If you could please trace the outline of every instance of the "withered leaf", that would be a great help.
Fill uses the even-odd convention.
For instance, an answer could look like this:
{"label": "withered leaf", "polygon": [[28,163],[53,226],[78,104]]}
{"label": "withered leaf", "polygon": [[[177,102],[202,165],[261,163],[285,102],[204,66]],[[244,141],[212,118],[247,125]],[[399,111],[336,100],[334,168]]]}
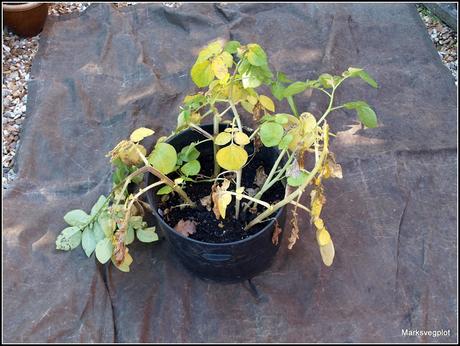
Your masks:
{"label": "withered leaf", "polygon": [[197,223],[194,221],[181,219],[175,226],[174,229],[179,233],[186,237],[196,232],[196,227]]}
{"label": "withered leaf", "polygon": [[279,225],[278,221],[276,219],[275,224],[275,228],[272,235],[272,242],[274,245],[278,245],[279,241],[279,236],[282,232],[282,228]]}
{"label": "withered leaf", "polygon": [[288,240],[289,244],[288,245],[288,249],[291,250],[295,244],[297,240],[298,238],[299,240],[299,229],[297,217],[297,214],[295,210],[292,210],[292,218],[290,221],[292,228],[290,236]]}
{"label": "withered leaf", "polygon": [[263,166],[259,166],[256,171],[255,179],[254,180],[254,184],[260,187],[262,187],[264,184],[267,178],[267,176],[266,174]]}
{"label": "withered leaf", "polygon": [[207,210],[210,211],[212,210],[212,206],[211,208],[212,202],[211,195],[208,195],[200,199],[200,202],[202,206],[206,207]]}

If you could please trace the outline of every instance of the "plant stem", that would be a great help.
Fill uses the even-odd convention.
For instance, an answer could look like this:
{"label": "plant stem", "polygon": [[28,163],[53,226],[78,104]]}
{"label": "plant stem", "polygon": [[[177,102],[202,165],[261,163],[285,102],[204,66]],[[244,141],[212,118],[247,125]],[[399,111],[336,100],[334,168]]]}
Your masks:
{"label": "plant stem", "polygon": [[229,103],[231,107],[234,114],[234,116],[236,120],[239,131],[242,131],[242,126],[240,117],[236,108],[235,105],[232,100],[228,100]]}
{"label": "plant stem", "polygon": [[155,168],[150,165],[149,166],[145,166],[132,173],[126,178],[125,183],[121,192],[115,204],[118,204],[128,185],[134,177],[144,173],[149,172],[154,175],[158,178],[164,183],[172,188],[175,192],[179,194],[184,201],[189,204],[192,208],[195,207],[195,203],[192,201],[190,199],[183,189],[179,186],[175,184],[172,180]]}
{"label": "plant stem", "polygon": [[[217,109],[214,109],[213,128],[214,139],[216,138],[219,133],[220,116],[217,112]],[[220,166],[219,166],[216,158],[219,147],[214,140],[213,145],[214,165],[214,171],[213,176],[217,176],[219,174],[220,170]]]}
{"label": "plant stem", "polygon": [[240,197],[261,205],[268,209],[271,209],[272,207],[270,204],[254,197],[246,196],[248,195],[238,194],[237,193],[230,191],[225,192],[228,193],[232,195]]}
{"label": "plant stem", "polygon": [[281,201],[272,206],[272,208],[265,211],[260,214],[248,224],[244,229],[247,230],[256,224],[260,222],[269,216],[275,211],[292,202],[295,198],[300,196],[319,170],[328,153],[328,126],[329,125],[325,124],[324,140],[323,151],[322,151],[318,162],[316,162],[315,166],[304,183],[295,190],[294,192],[287,196]]}
{"label": "plant stem", "polygon": [[[242,170],[241,168],[240,170],[236,171],[236,190],[237,192],[241,185]],[[236,199],[235,204],[235,219],[237,219],[239,218],[240,206],[240,200]]]}

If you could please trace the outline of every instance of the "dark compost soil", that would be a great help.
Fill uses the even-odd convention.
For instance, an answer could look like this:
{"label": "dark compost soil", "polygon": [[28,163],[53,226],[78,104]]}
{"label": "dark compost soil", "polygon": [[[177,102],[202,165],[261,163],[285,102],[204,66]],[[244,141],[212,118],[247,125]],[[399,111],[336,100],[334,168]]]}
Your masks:
{"label": "dark compost soil", "polygon": [[[254,226],[246,232],[244,229],[245,225],[266,209],[259,205],[257,209],[257,213],[252,213],[248,210],[244,213],[242,205],[240,208],[240,216],[238,220],[234,219],[235,211],[235,198],[233,195],[231,204],[227,207],[226,214],[226,218],[217,220],[213,212],[208,210],[201,204],[200,199],[210,194],[212,183],[210,182],[193,183],[187,182],[184,189],[188,195],[198,206],[194,209],[187,207],[183,208],[175,207],[183,203],[182,199],[176,194],[170,194],[168,199],[162,201],[160,196],[155,195],[161,214],[166,223],[173,228],[181,220],[188,220],[196,222],[196,232],[188,237],[197,240],[210,243],[224,243],[242,240],[262,230],[266,223],[264,222]],[[258,188],[254,183],[257,168],[263,166],[267,176],[272,166],[267,164],[267,159],[262,153],[258,152],[254,156],[250,162],[244,167],[243,172],[241,185],[247,188]],[[283,184],[279,182],[271,187],[261,198],[268,203],[275,203],[283,199],[285,189]],[[213,164],[213,157],[209,155],[200,155],[199,160],[202,167],[200,173],[209,176],[212,174]],[[235,191],[235,186],[232,182],[228,191]],[[244,198],[240,203],[247,201]],[[274,161],[272,157],[268,161]]]}

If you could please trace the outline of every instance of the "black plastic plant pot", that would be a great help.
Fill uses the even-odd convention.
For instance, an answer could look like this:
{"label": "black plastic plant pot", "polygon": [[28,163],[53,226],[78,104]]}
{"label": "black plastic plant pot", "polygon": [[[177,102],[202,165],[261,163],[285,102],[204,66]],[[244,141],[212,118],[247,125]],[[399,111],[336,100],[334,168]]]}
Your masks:
{"label": "black plastic plant pot", "polygon": [[[171,248],[185,267],[201,278],[224,282],[237,282],[252,278],[261,272],[269,268],[280,245],[283,232],[279,235],[278,244],[273,243],[272,238],[275,226],[275,220],[283,226],[285,215],[285,208],[282,208],[272,215],[270,221],[264,222],[265,226],[257,233],[239,241],[224,243],[209,243],[186,237],[174,230],[158,213],[158,197],[153,189],[147,192],[147,197],[157,219],[160,227]],[[204,135],[189,129],[169,139],[168,143],[175,147],[178,152],[190,143],[204,139]],[[268,169],[272,167],[279,153],[276,148],[267,148],[263,147],[259,153]],[[196,146],[202,155],[208,153],[212,157],[212,142],[205,142]],[[147,184],[151,184],[158,179],[149,173],[146,178]],[[208,133],[212,133],[213,125],[205,125],[201,127]],[[227,126],[221,125],[221,131]],[[247,133],[252,132],[246,129]]]}

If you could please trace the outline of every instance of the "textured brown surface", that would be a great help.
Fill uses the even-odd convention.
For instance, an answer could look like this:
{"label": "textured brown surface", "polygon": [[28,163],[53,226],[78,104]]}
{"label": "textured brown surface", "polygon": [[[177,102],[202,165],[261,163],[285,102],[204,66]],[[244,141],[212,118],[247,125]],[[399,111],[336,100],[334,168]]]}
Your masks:
{"label": "textured brown surface", "polygon": [[[414,6],[406,4],[287,4],[186,4],[177,9],[168,9],[156,4],[142,4],[118,10],[106,4],[97,4],[81,14],[47,21],[29,84],[28,117],[18,154],[18,180],[5,194],[3,244],[4,278],[4,341],[49,342],[91,341],[148,342],[376,342],[453,341],[457,340],[456,210],[456,91],[452,76],[438,59]],[[185,271],[170,254],[166,243],[133,246],[134,266],[128,275],[88,260],[81,249],[66,254],[54,249],[55,237],[65,225],[62,217],[69,208],[89,209],[99,195],[110,189],[110,168],[103,155],[136,127],[149,126],[164,134],[173,129],[179,103],[194,88],[187,73],[200,46],[217,37],[260,43],[270,56],[273,67],[284,71],[292,78],[307,79],[324,72],[339,73],[351,65],[366,68],[381,85],[376,91],[356,81],[347,82],[349,88],[339,93],[339,101],[365,99],[377,110],[381,127],[362,131],[348,110],[331,115],[331,127],[339,133],[331,145],[344,172],[344,179],[327,183],[328,202],[324,214],[338,251],[333,268],[323,267],[309,224],[303,224],[301,238],[291,252],[283,245],[272,268],[247,283],[230,285],[203,282]],[[450,337],[403,337],[400,329],[450,330]],[[325,105],[325,98],[307,96],[298,106],[317,114]]]}

